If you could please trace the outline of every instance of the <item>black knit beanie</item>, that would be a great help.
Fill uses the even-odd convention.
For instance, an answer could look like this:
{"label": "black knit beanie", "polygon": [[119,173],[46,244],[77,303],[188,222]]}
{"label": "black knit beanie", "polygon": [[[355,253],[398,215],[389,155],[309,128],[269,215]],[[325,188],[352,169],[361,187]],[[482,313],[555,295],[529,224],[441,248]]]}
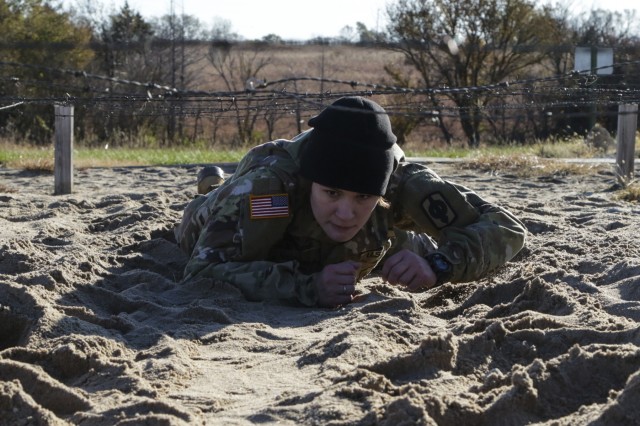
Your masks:
{"label": "black knit beanie", "polygon": [[344,97],[337,100],[318,115],[310,119],[308,123],[313,129],[308,143],[302,154],[300,174],[304,177],[325,186],[371,195],[384,195],[391,174],[394,168],[393,147],[397,138],[392,132],[390,120],[384,109],[373,101],[360,97]]}

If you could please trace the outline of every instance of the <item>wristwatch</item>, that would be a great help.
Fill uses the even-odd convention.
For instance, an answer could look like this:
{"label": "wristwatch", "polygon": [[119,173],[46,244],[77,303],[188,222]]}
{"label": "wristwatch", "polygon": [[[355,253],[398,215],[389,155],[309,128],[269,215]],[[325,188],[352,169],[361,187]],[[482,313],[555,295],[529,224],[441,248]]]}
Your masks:
{"label": "wristwatch", "polygon": [[436,276],[436,286],[437,286],[449,281],[452,275],[452,264],[447,260],[445,256],[436,252],[428,254],[425,258],[429,264]]}

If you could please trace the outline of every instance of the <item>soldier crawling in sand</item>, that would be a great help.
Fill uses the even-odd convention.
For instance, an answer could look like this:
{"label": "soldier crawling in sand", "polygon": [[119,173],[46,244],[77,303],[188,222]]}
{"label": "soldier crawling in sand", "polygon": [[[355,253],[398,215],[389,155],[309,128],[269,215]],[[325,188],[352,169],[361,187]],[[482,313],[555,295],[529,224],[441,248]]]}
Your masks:
{"label": "soldier crawling in sand", "polygon": [[345,97],[336,101],[307,122],[311,129],[290,140],[278,140],[259,145],[248,152],[232,175],[224,181],[221,169],[210,166],[200,178],[200,195],[187,205],[182,221],[176,230],[176,238],[181,248],[190,256],[183,281],[201,277],[233,284],[250,300],[280,299],[296,301],[307,306],[335,307],[351,302],[356,294],[356,284],[375,269],[388,282],[411,291],[421,291],[449,282],[455,283],[476,280],[495,270],[515,256],[525,244],[526,228],[509,210],[488,202],[466,187],[442,179],[424,165],[407,162],[396,142],[388,115],[380,105],[363,97]]}

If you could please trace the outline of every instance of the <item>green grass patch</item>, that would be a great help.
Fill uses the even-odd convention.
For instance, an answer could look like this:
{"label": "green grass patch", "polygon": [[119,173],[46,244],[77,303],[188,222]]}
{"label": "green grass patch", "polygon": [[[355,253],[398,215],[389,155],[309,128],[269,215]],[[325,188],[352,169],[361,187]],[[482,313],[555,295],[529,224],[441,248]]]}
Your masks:
{"label": "green grass patch", "polygon": [[[470,166],[488,171],[495,171],[499,170],[520,175],[524,173],[579,173],[591,171],[594,166],[547,161],[544,159],[585,158],[601,157],[603,153],[587,146],[580,137],[575,139],[561,142],[539,142],[526,145],[508,144],[485,146],[475,149],[456,147],[432,149],[416,149],[416,147],[404,147],[407,157],[459,158],[470,160]],[[208,148],[191,146],[166,148],[98,148],[76,147],[74,151],[74,168],[133,166],[158,166],[238,162],[249,149]],[[24,146],[5,142],[0,144],[0,165],[9,168],[37,170],[53,170],[54,160],[54,150],[52,145],[45,147]],[[611,151],[607,156],[612,157]]]}
{"label": "green grass patch", "polygon": [[600,157],[604,154],[612,155],[612,152],[604,153],[586,145],[582,138],[576,138],[565,141],[559,142],[538,142],[526,145],[516,144],[484,145],[476,149],[472,149],[461,147],[449,147],[434,149],[418,149],[415,147],[405,147],[405,154],[409,157],[459,158],[498,157],[506,157],[517,155],[534,156],[544,158],[589,158]]}
{"label": "green grass patch", "polygon": [[79,165],[84,165],[88,167],[127,165],[165,165],[198,164],[238,162],[247,151],[199,149],[187,148],[161,148],[147,149],[143,148],[129,149],[120,148],[116,149],[103,149],[94,148],[90,149],[80,149],[74,151],[74,160]]}
{"label": "green grass patch", "polygon": [[[73,157],[74,167],[81,168],[98,167],[139,166],[159,166],[189,164],[201,164],[235,162],[239,161],[246,152],[245,150],[220,150],[192,148],[76,148]],[[7,168],[48,171],[53,171],[54,161],[54,151],[53,147],[42,148],[38,147],[26,147],[6,144],[0,146],[0,165]]]}
{"label": "green grass patch", "polygon": [[[581,141],[559,143],[540,143],[524,146],[497,146],[483,147],[474,150],[459,148],[432,150],[406,150],[407,157],[462,158],[468,160],[460,163],[460,167],[496,174],[508,174],[523,178],[546,176],[560,177],[568,175],[596,173],[611,166],[600,164],[570,163],[562,160],[566,158],[591,158],[600,154],[585,146]],[[193,164],[229,163],[238,162],[249,149],[238,150],[184,147],[176,148],[74,148],[74,168],[141,166],[163,166]],[[0,166],[8,168],[53,172],[54,164],[54,150],[52,146],[46,147],[23,146],[5,143],[0,145]],[[633,182],[616,192],[615,198],[635,203],[640,200],[640,183]],[[10,188],[0,186],[0,192],[9,192]]]}

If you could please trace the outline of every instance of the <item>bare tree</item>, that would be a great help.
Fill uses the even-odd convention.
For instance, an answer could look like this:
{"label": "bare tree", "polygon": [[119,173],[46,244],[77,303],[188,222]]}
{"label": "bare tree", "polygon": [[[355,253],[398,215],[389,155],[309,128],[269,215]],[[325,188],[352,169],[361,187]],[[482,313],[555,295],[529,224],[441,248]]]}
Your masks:
{"label": "bare tree", "polygon": [[[171,87],[181,90],[189,89],[197,79],[204,67],[206,56],[198,46],[210,37],[210,33],[198,18],[190,15],[171,13],[151,22],[156,36],[156,42],[153,46],[154,53],[153,57],[157,68],[162,70],[162,81],[167,82]],[[186,117],[182,110],[184,104],[170,99],[170,113],[166,118],[166,136],[169,141],[182,140],[185,136]],[[191,135],[193,140],[197,134],[198,117],[192,121],[195,128]]]}
{"label": "bare tree", "polygon": [[[556,80],[558,85],[569,89],[574,88],[589,89],[593,97],[589,106],[580,105],[585,95],[582,91],[577,93],[570,91],[566,92],[565,100],[574,101],[579,106],[571,106],[572,102],[567,102],[565,107],[548,115],[540,114],[535,121],[531,121],[532,126],[543,126],[536,129],[536,136],[544,138],[546,133],[557,135],[580,133],[585,135],[598,120],[611,130],[617,126],[617,102],[607,102],[606,96],[609,91],[597,91],[598,87],[617,88],[623,90],[634,86],[634,77],[637,81],[637,67],[628,62],[638,57],[637,52],[640,30],[635,11],[614,12],[600,9],[574,14],[560,1],[553,5],[546,6],[545,10],[555,21],[555,32],[549,35],[553,41],[546,52],[548,59],[545,63],[553,74],[567,77]],[[569,72],[574,69],[575,46],[606,48],[611,48],[614,53],[614,69],[612,74],[606,75],[583,76],[579,79],[569,76]],[[538,96],[538,102],[550,103],[558,98],[558,92]]]}
{"label": "bare tree", "polygon": [[[97,49],[93,67],[95,72],[102,73],[114,78],[132,81],[161,81],[160,72],[154,65],[149,45],[153,37],[153,29],[140,13],[132,9],[127,2],[115,13],[110,15],[102,22],[92,21],[98,27],[94,29],[99,48]],[[116,144],[135,137],[140,132],[151,126],[152,118],[145,116],[130,114],[123,109],[105,114],[94,114],[92,121],[94,127],[93,131],[100,141],[109,140]],[[113,93],[118,90],[126,90],[112,81],[106,81],[104,90]]]}
{"label": "bare tree", "polygon": [[235,92],[236,95],[230,108],[234,115],[238,134],[233,143],[234,145],[251,144],[255,143],[258,136],[255,132],[256,121],[261,116],[261,101],[253,90],[260,84],[260,73],[271,64],[271,58],[267,56],[260,50],[258,45],[234,44],[227,41],[214,41],[210,46],[208,58],[216,74],[228,91]]}
{"label": "bare tree", "polygon": [[544,53],[530,47],[544,42],[554,23],[545,13],[537,10],[532,1],[524,0],[401,0],[388,7],[390,37],[396,42],[393,48],[398,49],[417,70],[426,89],[441,88],[463,88],[467,90],[443,90],[443,96],[432,96],[430,100],[436,110],[442,108],[444,103],[453,103],[459,111],[460,123],[470,146],[475,147],[479,145],[483,121],[493,119],[483,112],[494,99],[491,92],[482,88],[515,77],[530,66],[540,63],[544,57]]}

